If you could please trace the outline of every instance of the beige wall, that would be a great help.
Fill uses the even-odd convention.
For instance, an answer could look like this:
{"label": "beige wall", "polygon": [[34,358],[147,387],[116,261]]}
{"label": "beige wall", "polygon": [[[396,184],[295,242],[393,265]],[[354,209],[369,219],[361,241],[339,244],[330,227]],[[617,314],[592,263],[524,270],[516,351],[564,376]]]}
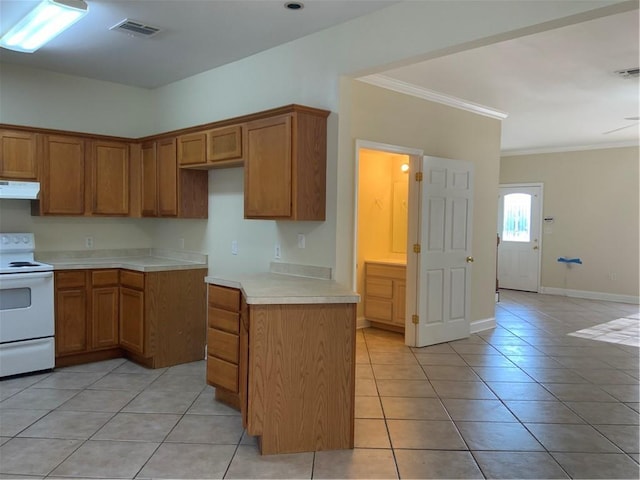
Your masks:
{"label": "beige wall", "polygon": [[[635,147],[505,157],[501,159],[500,183],[539,182],[544,183],[544,197],[543,216],[554,217],[554,224],[546,224],[547,232],[543,233],[541,283],[544,288],[603,293],[622,296],[621,300],[637,300],[639,293],[639,217],[639,149]],[[584,265],[575,265],[570,268],[555,261],[560,256],[580,257]]]}
{"label": "beige wall", "polygon": [[341,270],[341,266],[353,266],[353,210],[354,194],[354,171],[355,143],[357,139],[423,150],[425,155],[468,160],[475,164],[474,216],[473,221],[473,254],[476,260],[473,266],[472,279],[471,321],[493,318],[495,303],[495,231],[497,220],[496,203],[498,188],[500,141],[501,125],[500,121],[397,93],[345,78],[341,84],[341,119],[346,120],[342,112],[348,109],[347,120],[340,136],[338,203],[347,207],[338,211],[344,215],[338,215],[337,249],[339,257],[337,264],[338,276],[352,277],[352,273]]}

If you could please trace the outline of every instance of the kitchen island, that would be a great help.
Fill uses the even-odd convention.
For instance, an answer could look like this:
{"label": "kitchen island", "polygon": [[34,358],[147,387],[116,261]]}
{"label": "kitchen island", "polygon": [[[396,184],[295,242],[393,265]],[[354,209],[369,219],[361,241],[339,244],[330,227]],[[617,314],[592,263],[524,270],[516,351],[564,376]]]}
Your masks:
{"label": "kitchen island", "polygon": [[360,297],[349,289],[327,278],[312,278],[273,272],[241,276],[208,276],[208,330],[207,381],[216,387],[216,399],[236,407],[242,412],[244,425],[250,435],[258,436],[261,454],[269,454],[354,448],[355,346],[356,304]]}

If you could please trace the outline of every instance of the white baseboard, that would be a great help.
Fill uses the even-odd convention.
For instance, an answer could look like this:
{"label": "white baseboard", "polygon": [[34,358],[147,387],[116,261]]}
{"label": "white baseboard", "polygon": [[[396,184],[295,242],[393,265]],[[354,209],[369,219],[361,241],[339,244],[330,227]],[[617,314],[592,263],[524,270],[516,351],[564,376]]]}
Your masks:
{"label": "white baseboard", "polygon": [[357,318],[356,329],[361,329],[370,327],[371,325],[370,321],[363,317],[359,317]]}
{"label": "white baseboard", "polygon": [[640,304],[640,297],[636,296],[615,294],[608,293],[576,290],[567,289],[552,287],[540,287],[540,293],[545,294],[555,295],[578,298],[607,301],[632,304]]}
{"label": "white baseboard", "polygon": [[470,323],[470,333],[472,334],[487,330],[492,329],[496,327],[496,318],[486,318],[488,319],[475,320]]}

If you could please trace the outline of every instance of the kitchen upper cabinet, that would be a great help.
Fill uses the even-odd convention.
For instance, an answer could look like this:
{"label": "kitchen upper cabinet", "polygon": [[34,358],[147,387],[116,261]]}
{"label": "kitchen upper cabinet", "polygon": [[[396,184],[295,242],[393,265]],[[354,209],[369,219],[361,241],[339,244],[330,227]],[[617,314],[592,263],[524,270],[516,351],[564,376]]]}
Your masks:
{"label": "kitchen upper cabinet", "polygon": [[[137,174],[133,175],[132,182],[141,186],[140,209],[138,215],[152,217],[207,218],[208,214],[208,173],[204,170],[195,170],[179,169],[177,165],[177,141],[175,137],[170,137],[151,142],[144,143],[137,149],[132,149],[140,159],[139,182]],[[135,199],[132,215],[136,216]],[[136,191],[132,189],[132,197]],[[133,167],[132,172],[137,170]]]}
{"label": "kitchen upper cabinet", "polygon": [[207,131],[207,161],[216,164],[224,164],[228,165],[230,161],[237,160],[242,161],[243,152],[242,137],[243,125],[231,125],[233,126],[223,127]]}
{"label": "kitchen upper cabinet", "polygon": [[244,139],[244,177],[245,183],[244,198],[245,218],[324,221],[326,205],[326,118],[329,112],[296,106],[292,106],[289,113],[247,122]]}
{"label": "kitchen upper cabinet", "polygon": [[178,162],[181,167],[186,167],[206,164],[206,132],[199,132],[179,136],[178,141],[177,148]]}
{"label": "kitchen upper cabinet", "polygon": [[142,216],[157,216],[158,212],[158,199],[157,174],[158,170],[157,165],[157,149],[156,142],[149,142],[142,145],[140,149],[141,177],[141,212]]}
{"label": "kitchen upper cabinet", "polygon": [[97,215],[125,216],[129,214],[129,143],[95,140],[90,142],[90,171],[91,187],[89,193],[91,200],[91,208],[92,214]]}
{"label": "kitchen upper cabinet", "polygon": [[39,211],[33,212],[48,215],[85,215],[85,178],[86,174],[85,149],[85,141],[81,138],[69,136],[45,135],[42,139],[42,152],[41,163],[42,167],[40,200]]}
{"label": "kitchen upper cabinet", "polygon": [[242,140],[243,125],[238,124],[182,135],[178,139],[178,162],[180,167],[195,168],[209,168],[234,166],[242,164],[243,145]]}
{"label": "kitchen upper cabinet", "polygon": [[[157,141],[157,179],[158,201],[158,212],[159,216],[166,216],[173,217],[178,216],[178,179],[177,156],[177,147],[175,138],[170,138]],[[207,192],[204,192],[204,196],[207,197]]]}
{"label": "kitchen upper cabinet", "polygon": [[0,178],[14,180],[21,180],[34,181],[38,179],[37,154],[36,134],[29,132],[5,130],[0,130]]}

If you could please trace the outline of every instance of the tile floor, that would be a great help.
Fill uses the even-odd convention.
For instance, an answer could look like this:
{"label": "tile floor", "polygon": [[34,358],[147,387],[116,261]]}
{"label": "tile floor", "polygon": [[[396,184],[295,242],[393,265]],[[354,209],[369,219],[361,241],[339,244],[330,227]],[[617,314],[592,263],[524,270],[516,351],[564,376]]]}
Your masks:
{"label": "tile floor", "polygon": [[638,306],[504,291],[496,311],[498,328],[458,341],[415,350],[404,346],[401,336],[372,329],[357,332],[356,449],[260,457],[254,439],[244,435],[238,412],[213,401],[213,389],[204,383],[204,361],[158,370],[147,370],[121,358],[0,381],[0,478],[297,478],[639,478],[639,378],[638,347],[569,335],[620,318],[637,318]]}

